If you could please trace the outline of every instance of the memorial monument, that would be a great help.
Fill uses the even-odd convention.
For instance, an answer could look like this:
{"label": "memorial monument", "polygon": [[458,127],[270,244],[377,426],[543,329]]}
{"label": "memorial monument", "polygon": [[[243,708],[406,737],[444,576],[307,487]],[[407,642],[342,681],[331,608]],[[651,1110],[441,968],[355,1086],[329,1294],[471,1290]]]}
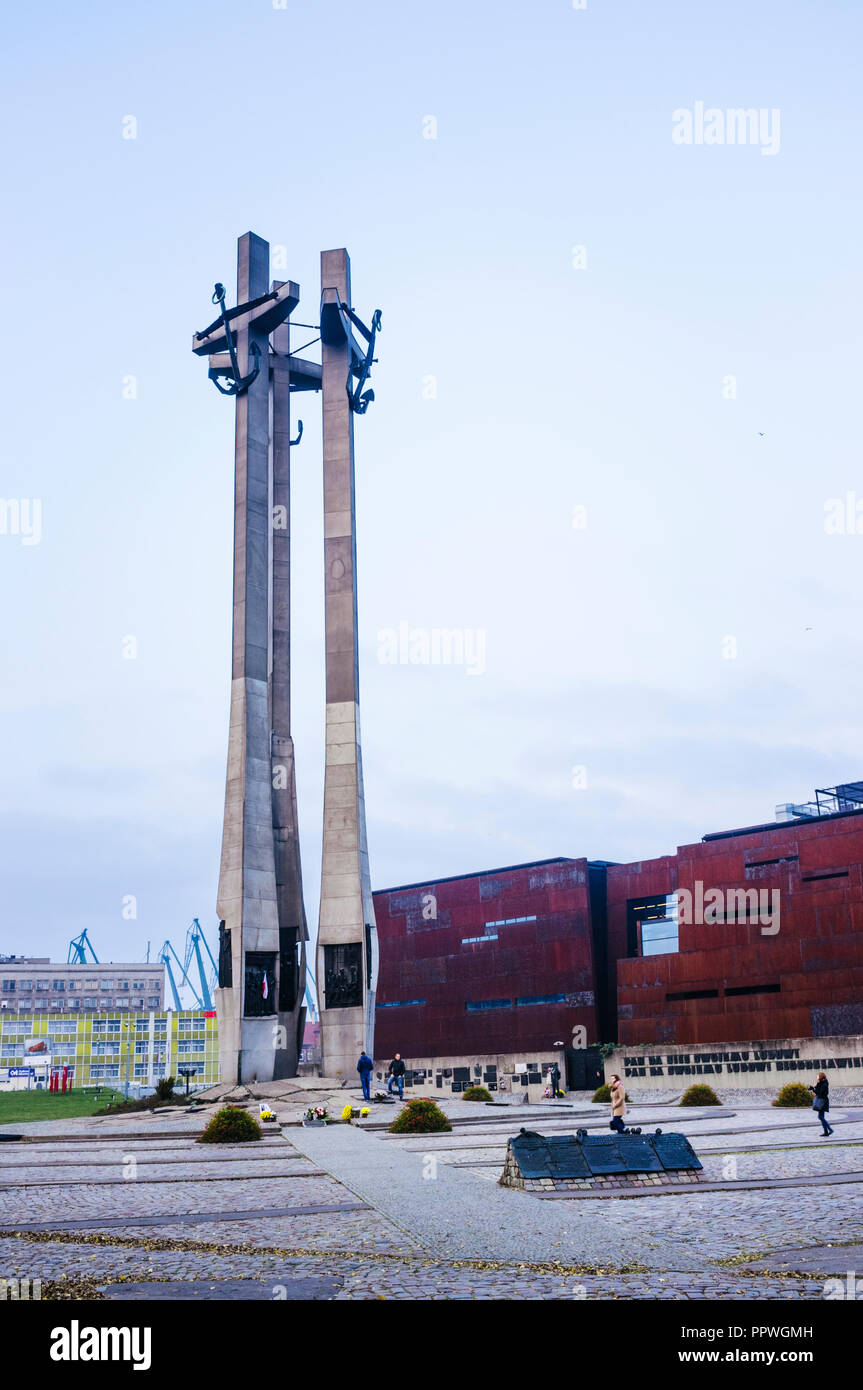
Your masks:
{"label": "memorial monument", "polygon": [[302,888],[290,695],[290,450],[302,437],[302,422],[291,440],[291,394],[312,390],[322,393],[325,545],[326,678],[326,758],[321,905],[318,945],[323,1066],[325,1075],[353,1073],[360,1048],[372,1051],[377,951],[366,842],[360,749],[357,657],[353,415],[365,413],[375,393],[364,389],[373,365],[379,310],[369,331],[351,309],[349,262],[345,250],[322,253],[321,335],[322,365],[290,352],[290,317],[300,299],[296,283],[269,281],[269,243],[249,231],[238,240],[237,306],[227,309],[225,287],[217,283],[213,297],[220,317],[193,338],[192,351],[209,359],[209,376],[222,394],[235,397],[235,500],[232,679],[225,803],[217,909],[220,919],[219,983],[216,992],[222,1081],[238,1083],[295,1076],[303,1038],[307,930]]}
{"label": "memorial monument", "polygon": [[357,617],[356,532],[353,416],[365,413],[374,395],[363,389],[371,369],[381,311],[375,313],[369,331],[351,310],[350,260],[345,249],[321,253],[321,302],[326,668],[326,754],[320,908],[317,947],[317,977],[321,991],[321,1037],[323,1074],[355,1079],[357,1058],[363,1049],[374,1058],[374,1012],[378,967],[378,949],[367,849],[360,734]]}

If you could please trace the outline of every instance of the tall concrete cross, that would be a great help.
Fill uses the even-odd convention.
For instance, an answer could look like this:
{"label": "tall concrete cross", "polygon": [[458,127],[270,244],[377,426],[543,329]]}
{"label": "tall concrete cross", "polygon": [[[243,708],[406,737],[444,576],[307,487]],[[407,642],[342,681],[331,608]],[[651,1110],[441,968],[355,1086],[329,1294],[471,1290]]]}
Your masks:
{"label": "tall concrete cross", "polygon": [[320,389],[320,367],[289,355],[289,317],[300,298],[294,282],[269,282],[269,243],[249,231],[238,241],[237,308],[226,311],[224,287],[215,287],[222,316],[192,340],[194,353],[209,356],[210,376],[223,393],[235,395],[235,511],[232,676],[227,775],[217,911],[220,917],[219,987],[216,992],[222,1080],[235,1083],[295,1076],[304,1026],[305,943],[307,939],[298,837],[293,743],[290,722],[290,392]]}
{"label": "tall concrete cross", "polygon": [[378,963],[378,950],[367,846],[360,737],[357,608],[356,531],[353,415],[364,412],[374,393],[361,391],[370,370],[380,314],[376,312],[370,334],[351,311],[350,261],[345,249],[321,253],[321,305],[325,570],[326,714],[326,753],[320,912],[317,948],[317,976],[321,1013],[322,1068],[324,1076],[356,1078],[356,1063],[361,1048],[374,1057],[374,1016]]}

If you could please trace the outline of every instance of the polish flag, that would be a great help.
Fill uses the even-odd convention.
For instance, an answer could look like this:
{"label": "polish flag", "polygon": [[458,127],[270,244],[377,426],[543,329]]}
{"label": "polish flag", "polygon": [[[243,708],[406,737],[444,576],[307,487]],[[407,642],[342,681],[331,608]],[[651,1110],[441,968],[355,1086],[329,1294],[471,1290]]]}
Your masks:
{"label": "polish flag", "polygon": [[268,997],[268,982],[266,972],[263,977],[262,988],[262,997],[265,1001]]}

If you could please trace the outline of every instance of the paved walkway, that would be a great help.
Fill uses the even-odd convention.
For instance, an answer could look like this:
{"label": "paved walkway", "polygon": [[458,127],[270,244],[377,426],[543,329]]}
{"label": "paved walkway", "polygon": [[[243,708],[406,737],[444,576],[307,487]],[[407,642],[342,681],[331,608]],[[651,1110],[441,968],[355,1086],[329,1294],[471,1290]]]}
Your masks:
{"label": "paved walkway", "polygon": [[[506,1139],[523,1125],[547,1133],[571,1132],[583,1121],[580,1107],[565,1117],[560,1106],[496,1108],[490,1113],[458,1100],[444,1103],[455,1127],[450,1134],[400,1137],[342,1124],[316,1130],[288,1126],[256,1145],[197,1146],[195,1116],[161,1116],[143,1132],[139,1116],[27,1126],[35,1142],[0,1144],[0,1277],[42,1279],[45,1297],[152,1297],[170,1299],[471,1300],[716,1299],[744,1301],[822,1298],[825,1279],[863,1264],[863,1170],[863,1110],[833,1113],[842,1125],[834,1140],[822,1140],[810,1114],[759,1109],[690,1112],[655,1106],[650,1120],[634,1106],[631,1122],[688,1133],[715,1182],[631,1199],[604,1198],[600,1207],[579,1197],[546,1200],[497,1186]],[[605,1128],[605,1114],[590,1113],[590,1128]]]}

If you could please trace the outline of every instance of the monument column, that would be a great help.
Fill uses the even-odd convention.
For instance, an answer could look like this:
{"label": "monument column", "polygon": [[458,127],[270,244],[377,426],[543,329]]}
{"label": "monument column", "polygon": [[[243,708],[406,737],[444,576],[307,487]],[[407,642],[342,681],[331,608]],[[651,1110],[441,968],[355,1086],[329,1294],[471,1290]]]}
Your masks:
{"label": "monument column", "polygon": [[[302,1003],[306,972],[307,923],[304,909],[298,823],[294,747],[291,731],[291,575],[290,554],[291,516],[290,493],[291,397],[290,326],[288,320],[273,332],[274,358],[271,371],[272,445],[272,650],[271,654],[272,814],[279,935],[279,1021],[285,1029],[284,1048],[280,1048],[273,1079],[295,1076],[301,1052],[306,1011]],[[282,289],[280,282],[272,282],[275,290]]]}
{"label": "monument column", "polygon": [[326,746],[320,910],[317,949],[317,975],[321,1020],[323,1075],[355,1079],[357,1058],[362,1047],[374,1057],[374,1016],[378,952],[366,837],[359,713],[353,406],[348,384],[352,365],[349,331],[343,311],[350,308],[350,262],[344,248],[321,253],[322,293],[321,301],[326,685]]}
{"label": "monument column", "polygon": [[295,1075],[300,1039],[305,926],[296,831],[296,810],[289,702],[289,529],[274,538],[274,492],[286,508],[289,482],[289,372],[271,386],[270,332],[278,332],[298,300],[297,287],[291,283],[269,292],[269,246],[263,239],[249,232],[238,240],[237,308],[226,311],[223,286],[216,286],[223,317],[193,339],[193,352],[210,355],[210,376],[224,393],[236,396],[232,675],[227,777],[217,909],[220,917],[219,987],[216,992],[222,1081],[236,1083]]}

